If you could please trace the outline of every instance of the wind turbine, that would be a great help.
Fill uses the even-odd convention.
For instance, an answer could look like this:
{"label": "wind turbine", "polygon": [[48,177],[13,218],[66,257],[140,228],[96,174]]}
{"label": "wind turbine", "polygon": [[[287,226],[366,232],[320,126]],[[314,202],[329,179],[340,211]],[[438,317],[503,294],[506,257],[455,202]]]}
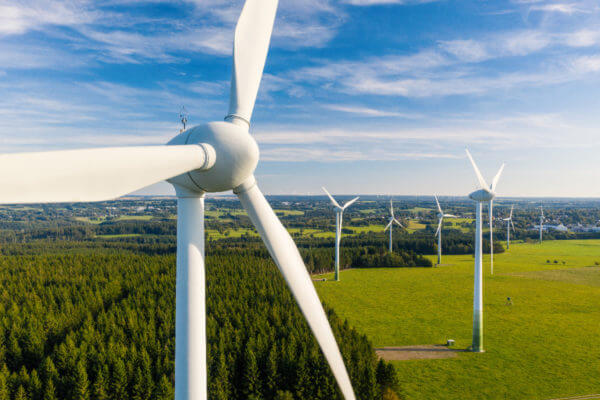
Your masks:
{"label": "wind turbine", "polygon": [[540,216],[539,233],[539,242],[542,243],[543,239],[543,225],[544,219],[543,206],[540,206],[540,210],[541,212]]}
{"label": "wind turbine", "polygon": [[403,227],[403,225],[395,218],[393,208],[393,204],[391,198],[390,201],[390,214],[391,214],[388,225],[385,227],[384,232],[389,229],[389,248],[390,254],[393,250],[392,232],[393,230],[393,223],[396,223],[398,226]]}
{"label": "wind turbine", "polygon": [[467,148],[466,152],[476,174],[480,187],[481,188],[471,193],[469,197],[476,202],[476,220],[474,278],[473,328],[472,352],[483,352],[483,286],[482,263],[482,205],[485,201],[491,203],[497,194],[494,191],[504,167],[504,163],[500,168],[489,187],[485,181],[480,171]]}
{"label": "wind turbine", "polygon": [[441,264],[442,242],[441,238],[442,230],[443,218],[446,217],[453,218],[457,218],[457,216],[450,214],[444,214],[439,203],[437,196],[434,195],[434,196],[438,210],[438,214],[437,214],[439,221],[437,229],[435,234],[438,238],[438,260],[437,264],[439,265]]}
{"label": "wind turbine", "polygon": [[510,214],[508,218],[505,218],[502,220],[507,222],[507,250],[509,249],[510,245],[510,231],[511,225],[514,232],[515,230],[514,225],[512,219],[512,217],[514,206],[515,205],[511,206]]}
{"label": "wind turbine", "polygon": [[342,207],[338,203],[324,187],[322,188],[325,192],[331,201],[335,208],[336,214],[336,226],[335,249],[335,280],[339,282],[339,262],[340,258],[339,255],[342,227],[343,214],[344,210],[359,199],[359,196],[349,201]]}
{"label": "wind turbine", "polygon": [[1,155],[0,160],[0,203],[37,203],[98,201],[112,199],[166,179],[175,187],[178,201],[177,242],[175,376],[175,399],[180,400],[207,400],[207,390],[204,239],[204,193],[232,190],[239,198],[281,272],[324,353],[345,399],[356,399],[337,344],[318,296],[297,247],[259,189],[253,174],[259,159],[258,145],[249,132],[250,122],[265,63],[278,4],[278,0],[246,0],[235,30],[233,53],[233,69],[229,111],[224,121],[193,127],[179,134],[164,146],[119,147]]}

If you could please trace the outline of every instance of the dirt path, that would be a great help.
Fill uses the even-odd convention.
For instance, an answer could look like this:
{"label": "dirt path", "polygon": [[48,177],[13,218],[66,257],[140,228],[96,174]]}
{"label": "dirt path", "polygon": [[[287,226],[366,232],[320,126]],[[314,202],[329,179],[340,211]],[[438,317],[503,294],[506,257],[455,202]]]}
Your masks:
{"label": "dirt path", "polygon": [[442,345],[416,345],[414,346],[394,347],[376,348],[376,354],[381,358],[388,361],[393,360],[404,360],[427,359],[439,359],[456,357],[459,353],[467,350],[453,348]]}

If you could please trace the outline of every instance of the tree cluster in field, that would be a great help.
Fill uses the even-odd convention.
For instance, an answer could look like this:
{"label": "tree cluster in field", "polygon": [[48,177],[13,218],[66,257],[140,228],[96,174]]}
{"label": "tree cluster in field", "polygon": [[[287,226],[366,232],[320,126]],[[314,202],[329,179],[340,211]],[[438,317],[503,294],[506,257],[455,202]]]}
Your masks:
{"label": "tree cluster in field", "polygon": [[[3,246],[0,261],[0,350],[0,400],[101,399],[129,399],[160,400],[173,398],[175,283],[175,257],[163,244],[141,244],[110,242],[60,242],[46,240]],[[222,249],[207,257],[207,320],[210,399],[341,399],[335,381],[313,336],[274,264],[260,250]],[[329,310],[328,315],[359,399],[393,399],[398,385],[393,367],[385,362],[378,362],[369,341]]]}

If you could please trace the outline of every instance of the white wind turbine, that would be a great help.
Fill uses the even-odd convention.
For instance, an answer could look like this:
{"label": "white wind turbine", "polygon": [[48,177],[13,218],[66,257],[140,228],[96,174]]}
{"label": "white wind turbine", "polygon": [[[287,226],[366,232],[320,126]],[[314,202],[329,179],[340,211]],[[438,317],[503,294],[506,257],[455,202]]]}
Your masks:
{"label": "white wind turbine", "polygon": [[389,222],[386,227],[385,226],[384,232],[389,229],[389,248],[390,254],[393,250],[393,239],[392,235],[393,227],[393,223],[395,223],[399,226],[403,228],[403,225],[395,218],[393,208],[393,204],[391,198],[390,200],[390,217]]}
{"label": "white wind turbine", "polygon": [[342,207],[338,203],[324,187],[322,188],[329,198],[335,208],[336,214],[336,225],[335,248],[335,280],[339,282],[339,272],[340,250],[340,246],[342,230],[342,226],[343,214],[344,210],[359,199],[359,196],[349,201]]}
{"label": "white wind turbine", "polygon": [[350,380],[322,305],[296,246],[259,189],[253,174],[259,159],[258,145],[249,133],[250,121],[262,75],[278,4],[278,0],[246,0],[235,31],[233,54],[233,69],[229,111],[223,122],[212,122],[186,130],[163,146],[120,147],[1,155],[0,160],[0,203],[81,202],[112,199],[166,179],[175,187],[178,200],[177,239],[175,390],[176,400],[207,400],[207,384],[205,309],[204,222],[204,193],[232,190],[239,198],[281,272],[325,355],[345,399],[355,399]]}
{"label": "white wind turbine", "polygon": [[[490,241],[490,271],[492,275],[494,271],[493,266],[493,202],[494,196],[488,202],[489,219]],[[504,167],[504,163],[502,165],[495,178],[490,186],[490,189],[493,193],[496,182],[496,177],[499,179]],[[467,154],[472,163],[475,168],[477,168],[470,154],[467,149]]]}
{"label": "white wind turbine", "polygon": [[437,215],[439,220],[437,229],[435,234],[438,238],[438,260],[437,264],[440,265],[441,263],[442,246],[442,242],[441,238],[442,232],[443,218],[447,217],[450,218],[457,218],[457,216],[450,214],[444,214],[439,203],[437,196],[434,196],[438,210],[438,214]]}
{"label": "white wind turbine", "polygon": [[543,206],[540,206],[540,212],[541,212],[539,221],[539,242],[542,243],[543,239],[543,225],[544,219]]}
{"label": "white wind turbine", "polygon": [[473,334],[472,351],[477,352],[483,352],[483,286],[482,263],[482,205],[485,201],[491,203],[496,196],[495,189],[504,167],[504,163],[493,179],[492,184],[488,187],[480,171],[468,150],[466,150],[467,155],[472,165],[478,180],[480,188],[469,195],[470,198],[476,202],[476,220],[474,278],[473,328]]}
{"label": "white wind turbine", "polygon": [[510,214],[508,218],[505,218],[502,220],[507,222],[507,250],[509,249],[510,245],[510,230],[511,226],[514,232],[515,231],[514,224],[512,218],[514,206],[515,205],[511,206]]}

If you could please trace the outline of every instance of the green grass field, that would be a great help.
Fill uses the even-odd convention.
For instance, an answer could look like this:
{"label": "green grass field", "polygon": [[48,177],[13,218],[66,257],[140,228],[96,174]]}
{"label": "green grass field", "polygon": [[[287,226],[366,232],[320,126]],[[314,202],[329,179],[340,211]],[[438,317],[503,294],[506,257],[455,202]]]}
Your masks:
{"label": "green grass field", "polygon": [[[452,228],[456,229],[460,229],[463,232],[467,233],[471,231],[469,228],[459,225],[469,222],[467,223],[472,223],[474,219],[466,218],[445,218],[444,220],[444,224],[450,224]],[[497,223],[493,226],[497,227]]]}
{"label": "green grass field", "polygon": [[[495,256],[495,276],[490,276],[489,255],[484,255],[484,354],[460,353],[457,358],[402,361],[394,361],[401,380],[403,395],[408,399],[543,399],[600,393],[600,269],[595,263],[600,263],[600,240],[583,241],[555,241],[538,244],[513,243],[509,252]],[[339,314],[368,336],[376,347],[445,343],[447,339],[455,339],[457,348],[467,348],[471,342],[473,279],[473,258],[469,256],[443,256],[444,266],[437,268],[344,270],[341,274],[341,282],[314,282],[321,298]],[[508,306],[506,300],[510,295],[514,305]]]}
{"label": "green grass field", "polygon": [[425,229],[426,227],[426,225],[422,223],[420,223],[415,220],[410,220],[408,221],[408,225],[406,228],[407,231],[412,234],[413,233],[418,230]]}

